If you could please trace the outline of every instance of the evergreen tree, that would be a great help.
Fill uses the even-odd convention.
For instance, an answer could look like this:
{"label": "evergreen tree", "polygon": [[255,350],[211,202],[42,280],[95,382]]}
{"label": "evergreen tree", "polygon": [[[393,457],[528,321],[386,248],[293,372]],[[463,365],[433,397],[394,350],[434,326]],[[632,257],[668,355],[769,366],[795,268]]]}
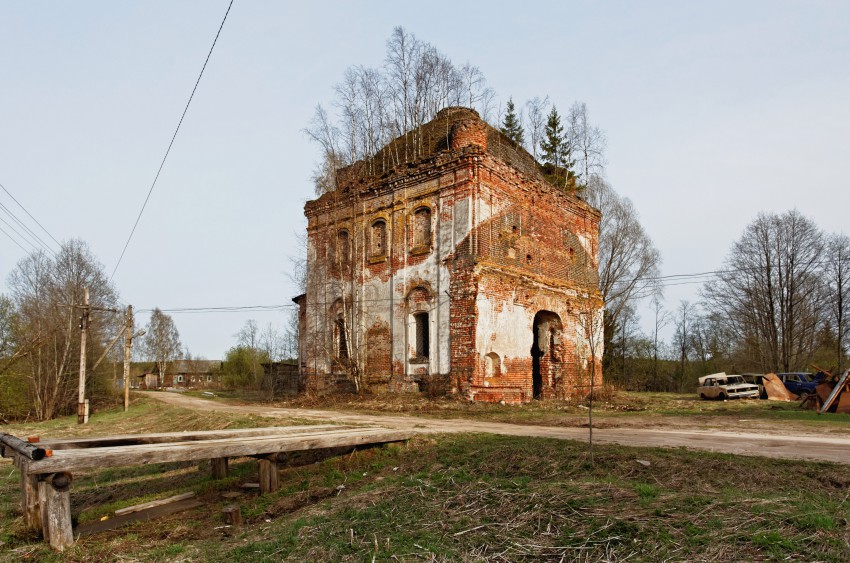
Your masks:
{"label": "evergreen tree", "polygon": [[524,132],[519,119],[515,111],[515,105],[510,97],[507,106],[507,112],[504,118],[502,126],[500,130],[504,134],[518,145],[522,145],[524,142]]}
{"label": "evergreen tree", "polygon": [[569,141],[566,139],[560,117],[554,104],[548,116],[543,138],[540,143],[540,147],[543,153],[542,156],[543,161],[557,167],[566,169],[567,172],[571,172],[571,169],[574,164],[571,153],[571,147]]}

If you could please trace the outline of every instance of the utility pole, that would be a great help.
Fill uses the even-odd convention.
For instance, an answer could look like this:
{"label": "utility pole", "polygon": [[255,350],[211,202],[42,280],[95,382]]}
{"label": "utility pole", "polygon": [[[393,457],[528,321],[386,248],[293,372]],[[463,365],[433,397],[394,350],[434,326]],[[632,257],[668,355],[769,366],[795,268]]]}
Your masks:
{"label": "utility pole", "polygon": [[79,373],[78,408],[78,424],[84,424],[88,422],[88,402],[85,398],[86,368],[86,344],[89,316],[89,289],[87,286],[84,291],[84,303],[82,309],[82,314],[80,322],[81,334],[80,368]]}
{"label": "utility pole", "polygon": [[131,355],[131,349],[134,324],[132,305],[128,305],[127,310],[127,319],[125,325],[125,340],[124,363],[124,412],[128,412],[129,406],[130,369]]}

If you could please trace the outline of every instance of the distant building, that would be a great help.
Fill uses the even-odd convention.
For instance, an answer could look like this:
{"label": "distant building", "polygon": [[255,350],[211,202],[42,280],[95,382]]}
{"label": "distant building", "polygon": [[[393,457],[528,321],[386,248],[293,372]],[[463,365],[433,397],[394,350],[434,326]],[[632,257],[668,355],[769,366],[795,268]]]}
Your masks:
{"label": "distant building", "polygon": [[133,363],[131,367],[131,387],[141,389],[179,388],[192,389],[221,388],[221,370],[222,362],[218,360],[178,360],[169,363],[161,381],[156,365],[150,362]]}
{"label": "distant building", "polygon": [[306,294],[295,299],[300,307],[300,366],[307,390],[322,391],[360,387],[378,391],[460,392],[473,400],[519,402],[585,393],[591,371],[601,381],[603,303],[598,288],[598,232],[600,213],[574,194],[548,182],[534,158],[480,118],[474,110],[447,107],[428,124],[390,143],[369,161],[362,161],[339,171],[336,190],[307,203],[308,239]]}

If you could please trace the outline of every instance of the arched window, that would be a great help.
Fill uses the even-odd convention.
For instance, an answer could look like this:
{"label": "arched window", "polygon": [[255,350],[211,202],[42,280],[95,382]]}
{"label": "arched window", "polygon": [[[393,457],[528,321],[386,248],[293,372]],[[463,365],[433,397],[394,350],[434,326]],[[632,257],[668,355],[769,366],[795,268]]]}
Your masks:
{"label": "arched window", "polygon": [[497,377],[501,375],[501,363],[499,355],[493,352],[490,352],[485,357],[485,377],[489,378],[493,377]]}
{"label": "arched window", "polygon": [[349,358],[349,354],[345,322],[341,314],[339,315],[335,323],[337,354],[337,359],[344,360]]}
{"label": "arched window", "polygon": [[386,222],[383,220],[378,220],[372,223],[369,235],[369,253],[370,257],[382,257],[386,255]]}
{"label": "arched window", "polygon": [[344,266],[348,265],[350,260],[350,249],[349,234],[347,230],[341,230],[337,233],[336,260],[337,264]]}
{"label": "arched window", "polygon": [[429,319],[429,314],[425,312],[414,314],[415,332],[416,358],[428,358],[430,355],[430,335],[429,330],[430,326]]}
{"label": "arched window", "polygon": [[413,246],[415,249],[430,248],[431,244],[431,210],[427,207],[423,207],[416,210],[414,214],[413,227]]}

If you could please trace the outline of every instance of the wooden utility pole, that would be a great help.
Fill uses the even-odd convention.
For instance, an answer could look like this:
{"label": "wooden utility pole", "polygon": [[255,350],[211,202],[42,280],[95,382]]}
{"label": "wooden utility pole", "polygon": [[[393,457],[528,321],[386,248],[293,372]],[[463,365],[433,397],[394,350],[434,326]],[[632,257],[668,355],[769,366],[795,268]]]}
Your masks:
{"label": "wooden utility pole", "polygon": [[125,325],[125,340],[124,363],[124,411],[127,412],[129,408],[130,367],[131,357],[131,349],[134,325],[132,305],[128,305],[127,310],[127,319]]}
{"label": "wooden utility pole", "polygon": [[87,286],[84,291],[84,303],[82,309],[82,314],[80,323],[81,333],[80,367],[79,374],[78,407],[78,424],[84,424],[88,422],[88,405],[85,396],[86,372],[86,344],[89,316],[89,289]]}

